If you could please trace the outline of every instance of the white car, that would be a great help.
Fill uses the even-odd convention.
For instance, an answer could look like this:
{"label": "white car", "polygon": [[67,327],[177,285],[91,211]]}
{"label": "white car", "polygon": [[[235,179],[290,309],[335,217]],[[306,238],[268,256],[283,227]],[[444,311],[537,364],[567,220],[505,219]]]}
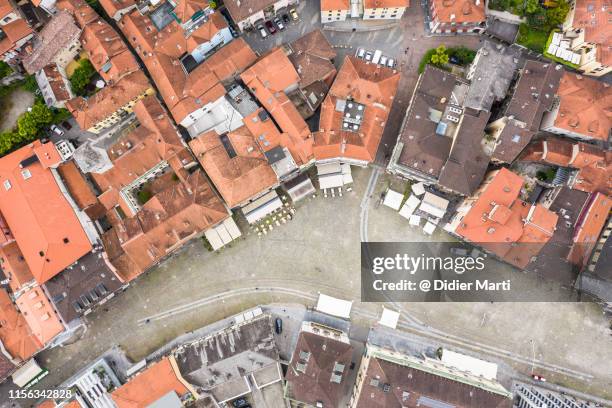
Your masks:
{"label": "white car", "polygon": [[391,58],[390,57],[387,61],[387,67],[392,68],[396,67],[395,66],[395,60]]}
{"label": "white car", "polygon": [[362,59],[364,58],[365,54],[365,49],[361,48],[359,48],[356,53],[356,57]]}
{"label": "white car", "polygon": [[382,66],[386,66],[388,59],[386,56],[382,56],[380,59],[379,64]]}
{"label": "white car", "polygon": [[370,51],[366,52],[365,56],[365,60],[369,62],[370,61],[372,60],[373,55]]}
{"label": "white car", "polygon": [[52,132],[59,136],[63,136],[64,135],[64,131],[58,127],[58,126],[54,124],[53,126],[52,124],[50,128]]}
{"label": "white car", "polygon": [[263,26],[263,25],[260,24],[256,27],[261,37],[261,38],[265,38],[269,35]]}

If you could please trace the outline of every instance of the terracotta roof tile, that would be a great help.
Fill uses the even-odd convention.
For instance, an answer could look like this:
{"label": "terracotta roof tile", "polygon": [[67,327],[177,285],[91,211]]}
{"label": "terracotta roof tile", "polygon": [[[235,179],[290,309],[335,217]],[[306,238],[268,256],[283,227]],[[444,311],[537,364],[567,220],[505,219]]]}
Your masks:
{"label": "terracotta roof tile", "polygon": [[325,11],[332,10],[350,10],[350,0],[321,0],[320,4],[321,10]]}
{"label": "terracotta roof tile", "polygon": [[612,209],[612,199],[604,194],[600,193],[595,193],[590,198],[586,208],[580,216],[574,230],[572,249],[568,255],[568,260],[574,264],[582,267],[588,262],[591,254],[597,243],[602,230],[604,227]]}
{"label": "terracotta roof tile", "polygon": [[173,391],[180,397],[186,394],[188,390],[179,380],[177,373],[170,360],[167,356],[160,361],[150,365],[143,371],[132,378],[124,385],[114,390],[110,395],[119,408],[145,408],[159,399],[168,393]]}
{"label": "terracotta roof tile", "polygon": [[[277,177],[258,144],[255,136],[245,125],[225,135],[220,136],[213,130],[201,135],[190,142],[190,147],[228,206],[233,208],[262,192],[269,189],[278,183]],[[236,156],[230,157],[220,138],[226,138]],[[268,120],[274,132],[278,133],[272,121]],[[245,122],[250,121],[246,117]]]}
{"label": "terracotta roof tile", "polygon": [[536,256],[553,234],[558,219],[557,215],[538,204],[530,205],[520,199],[519,194],[523,184],[523,178],[502,167],[488,182],[483,185],[477,199],[472,203],[470,208],[454,231],[458,235],[487,249],[506,261],[523,269],[530,261],[532,257]]}
{"label": "terracotta roof tile", "polygon": [[336,69],[332,62],[337,54],[323,34],[321,30],[317,29],[301,37],[290,44],[290,47],[293,52],[288,56],[294,66],[300,77],[300,87],[305,88],[318,81],[323,81],[331,86],[332,81],[336,74]]}
{"label": "terracotta roof tile", "polygon": [[436,15],[435,19],[445,23],[449,23],[453,22],[458,24],[466,22],[483,22],[486,20],[485,11],[485,1],[481,0],[433,0],[433,5]]}
{"label": "terracotta roof tile", "polygon": [[88,184],[85,178],[77,167],[74,161],[70,161],[65,163],[64,163],[58,167],[58,171],[61,177],[69,191],[71,196],[79,207],[82,210],[90,206],[95,205],[98,201],[90,186]]}
{"label": "terracotta roof tile", "polygon": [[[369,162],[374,160],[395,95],[400,79],[400,74],[388,68],[370,64],[353,57],[346,57],[329,93],[322,105],[318,132],[314,134],[314,153],[317,160],[342,157]],[[344,112],[337,109],[338,104],[342,101],[353,102],[364,105],[363,116],[358,132],[347,131],[343,129],[343,118]]]}
{"label": "terracotta roof tile", "polygon": [[610,130],[612,126],[612,88],[609,84],[569,72],[565,72],[562,78],[558,89],[559,105],[559,110],[554,122],[555,127],[583,135],[590,138],[607,141],[610,136]]}
{"label": "terracotta roof tile", "polygon": [[75,23],[74,18],[71,14],[65,11],[60,11],[44,26],[33,45],[33,50],[27,57],[23,59],[23,65],[28,73],[33,74],[52,62],[60,51],[69,45],[78,38],[81,30]]}
{"label": "terracotta roof tile", "polygon": [[53,306],[41,287],[35,287],[20,295],[15,302],[29,326],[33,335],[36,337],[41,344],[46,345],[58,335],[64,331],[64,327],[55,311]]}
{"label": "terracotta roof tile", "polygon": [[4,289],[0,288],[0,321],[2,321],[2,325],[0,325],[0,340],[4,347],[13,358],[27,360],[41,349],[42,345],[36,337],[31,332],[23,316],[11,301],[9,295]]}
{"label": "terracotta roof tile", "polygon": [[31,35],[33,32],[32,28],[29,26],[25,20],[20,18],[7,24],[2,26],[1,29],[5,33],[6,37],[0,41],[0,56],[7,52],[15,48],[17,42]]}
{"label": "terracotta roof tile", "polygon": [[72,97],[69,87],[66,80],[61,74],[55,64],[44,66],[43,70],[55,99],[60,102],[70,100]]}
{"label": "terracotta roof tile", "polygon": [[[35,155],[35,150],[42,145],[36,141],[0,159],[0,177],[4,185],[0,190],[0,210],[19,246],[33,275],[39,283],[43,283],[90,251],[92,247],[76,215],[57,184],[50,170],[44,168],[38,160],[22,169],[19,163]],[[28,170],[30,177],[24,178],[23,170]]]}
{"label": "terracotta roof tile", "polygon": [[364,0],[364,9],[381,8],[410,7],[410,0]]}
{"label": "terracotta roof tile", "polygon": [[24,285],[33,281],[34,277],[31,272],[16,241],[13,241],[0,247],[0,256],[2,260],[2,272],[9,280],[9,286],[14,293],[20,290]]}
{"label": "terracotta roof tile", "polygon": [[236,24],[242,21],[246,18],[259,12],[276,3],[276,0],[225,0],[224,3],[232,18]]}
{"label": "terracotta roof tile", "polygon": [[612,65],[612,30],[610,24],[610,14],[612,7],[609,0],[577,0],[575,3],[575,8],[572,26],[574,28],[581,28],[585,30],[585,41],[597,44],[599,53],[598,60],[605,65]]}

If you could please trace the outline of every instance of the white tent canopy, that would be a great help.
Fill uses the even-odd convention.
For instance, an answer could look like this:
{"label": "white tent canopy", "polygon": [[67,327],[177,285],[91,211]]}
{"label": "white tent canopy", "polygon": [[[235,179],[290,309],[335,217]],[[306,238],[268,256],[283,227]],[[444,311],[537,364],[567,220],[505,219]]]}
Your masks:
{"label": "white tent canopy", "polygon": [[443,349],[442,354],[441,361],[448,366],[455,368],[462,371],[471,373],[478,376],[481,376],[487,379],[493,380],[497,378],[497,364],[478,359],[470,356]]}
{"label": "white tent canopy", "polygon": [[282,202],[274,189],[263,196],[243,207],[242,206],[242,211],[249,224],[252,224],[267,216],[269,214],[282,207]]}
{"label": "white tent canopy", "polygon": [[425,193],[424,184],[422,181],[411,186],[412,191],[415,195],[420,196],[424,194]]}
{"label": "white tent canopy", "polygon": [[348,301],[336,298],[320,293],[319,296],[316,307],[317,311],[334,316],[340,317],[346,319],[350,319],[350,313],[352,306],[352,301]]}
{"label": "white tent canopy", "polygon": [[398,321],[399,321],[400,313],[396,311],[389,309],[388,309],[383,306],[383,311],[381,317],[379,321],[379,324],[389,327],[393,329],[396,329]]}
{"label": "white tent canopy", "polygon": [[389,189],[386,194],[384,200],[383,204],[386,206],[391,208],[397,211],[399,211],[401,205],[403,200],[403,195],[393,190]]}
{"label": "white tent canopy", "polygon": [[37,378],[41,377],[46,375],[47,371],[41,368],[33,358],[32,358],[13,373],[12,376],[13,381],[17,386],[21,388],[25,386]]}
{"label": "white tent canopy", "polygon": [[399,213],[402,216],[407,219],[409,219],[421,202],[414,194],[411,194],[402,207]]}
{"label": "white tent canopy", "polygon": [[233,219],[229,217],[220,224],[210,229],[205,232],[205,236],[208,241],[211,245],[214,251],[226,245],[241,236],[241,232]]}
{"label": "white tent canopy", "polygon": [[442,218],[446,212],[447,206],[448,208],[449,201],[443,198],[428,192],[426,192],[423,198],[423,201],[418,209],[433,216],[437,218]]}
{"label": "white tent canopy", "polygon": [[324,189],[342,187],[345,185],[353,183],[351,168],[349,164],[329,163],[319,164],[316,166],[318,175],[320,189]]}

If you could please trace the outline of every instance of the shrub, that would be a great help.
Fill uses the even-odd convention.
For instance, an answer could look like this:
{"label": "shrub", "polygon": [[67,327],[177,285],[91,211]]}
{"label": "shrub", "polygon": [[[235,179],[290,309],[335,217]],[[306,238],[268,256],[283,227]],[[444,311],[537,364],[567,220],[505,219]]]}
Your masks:
{"label": "shrub", "polygon": [[70,80],[72,90],[76,95],[81,96],[87,96],[87,91],[86,89],[90,82],[92,78],[96,73],[95,69],[91,63],[88,59],[83,59],[79,61],[79,65],[74,71],[71,77],[69,78]]}

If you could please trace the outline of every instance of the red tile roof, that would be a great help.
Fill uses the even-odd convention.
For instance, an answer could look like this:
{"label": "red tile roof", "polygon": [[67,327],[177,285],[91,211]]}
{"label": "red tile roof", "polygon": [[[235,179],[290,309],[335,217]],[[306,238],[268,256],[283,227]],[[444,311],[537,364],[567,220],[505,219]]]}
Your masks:
{"label": "red tile roof", "polygon": [[20,18],[5,25],[0,27],[6,36],[4,39],[0,40],[0,56],[9,51],[12,51],[20,40],[22,40],[31,35],[33,32],[32,28],[29,26],[25,20]]}
{"label": "red tile roof", "polygon": [[[234,208],[260,193],[269,189],[278,183],[277,176],[269,164],[262,150],[257,143],[256,135],[250,131],[246,125],[224,135],[228,140],[236,154],[233,158],[229,156],[221,141],[221,136],[212,130],[192,140],[189,144],[193,152],[225,201],[230,208]],[[245,122],[257,117],[257,123],[267,127],[267,129],[260,129],[263,133],[258,134],[266,134],[266,138],[272,138],[271,134],[280,134],[271,120],[262,123],[255,114],[251,118],[245,118]]]}
{"label": "red tile roof", "polygon": [[446,23],[472,23],[483,22],[486,20],[485,11],[485,0],[432,0],[435,13],[434,21],[435,20]]}
{"label": "red tile roof", "polygon": [[612,152],[603,150],[593,145],[580,142],[573,142],[563,139],[550,137],[544,140],[540,140],[529,145],[521,157],[522,161],[532,161],[550,164],[557,166],[568,167],[579,169],[578,173],[572,188],[587,192],[601,192],[612,196]]}
{"label": "red tile roof", "polygon": [[276,47],[264,56],[255,64],[241,74],[241,78],[265,109],[271,114],[283,133],[287,134],[286,142],[283,146],[289,149],[296,163],[301,165],[309,162],[312,158],[312,137],[308,126],[293,103],[288,98],[286,92],[297,89],[300,78],[292,63],[285,54],[282,48]]}
{"label": "red tile roof", "polygon": [[612,6],[609,0],[577,0],[575,3],[575,9],[572,26],[574,28],[581,28],[585,30],[585,41],[589,42],[596,43],[598,47],[598,61],[605,65],[612,65],[612,30],[610,26],[610,14]]}
{"label": "red tile roof", "polygon": [[35,287],[20,295],[15,302],[24,317],[30,328],[32,333],[42,345],[46,345],[58,335],[64,331],[64,327],[55,311],[53,306],[41,287]]}
{"label": "red tile roof", "polygon": [[167,356],[160,361],[149,366],[145,370],[129,380],[126,384],[118,388],[111,393],[112,398],[119,408],[145,408],[167,394],[174,391],[180,397],[187,394],[188,390],[179,379],[177,373],[170,360]]}
{"label": "red tile roof", "polygon": [[559,110],[554,122],[555,127],[583,135],[587,137],[607,141],[612,127],[612,88],[609,84],[566,71],[561,79],[557,94],[559,98]]}
{"label": "red tile roof", "polygon": [[0,322],[3,322],[0,326],[0,341],[9,354],[14,358],[23,360],[27,360],[41,349],[42,345],[39,341],[32,333],[23,316],[11,301],[9,295],[4,289],[0,288]]}
{"label": "red tile roof", "polygon": [[[322,105],[318,132],[314,134],[314,153],[317,160],[343,157],[368,162],[373,162],[378,148],[400,79],[400,73],[388,68],[370,64],[353,57],[346,57],[330,91]],[[363,117],[358,131],[350,132],[343,129],[343,113],[336,108],[341,101],[354,102],[364,105]]]}
{"label": "red tile roof", "polygon": [[589,261],[589,257],[596,245],[602,230],[604,227],[612,209],[612,199],[604,194],[600,193],[596,193],[591,196],[587,205],[580,216],[574,228],[573,241],[572,249],[568,255],[568,260],[574,264],[582,267]]}
{"label": "red tile roof", "polygon": [[325,11],[332,10],[350,10],[350,0],[321,0],[320,4],[321,8],[321,10]]}
{"label": "red tile roof", "polygon": [[364,9],[385,8],[408,7],[410,6],[410,0],[364,0]]}
{"label": "red tile roof", "polygon": [[[40,141],[36,141],[0,159],[0,179],[3,184],[0,188],[0,210],[36,280],[40,283],[44,283],[90,251],[92,247],[74,211],[60,189],[51,171],[43,166],[39,156],[35,155],[37,149],[41,147]],[[32,157],[37,157],[35,162],[22,168],[19,163]],[[30,177],[24,178],[25,171],[29,171]]]}
{"label": "red tile roof", "polygon": [[530,205],[519,198],[519,194],[524,182],[522,178],[509,170],[502,168],[487,182],[483,186],[480,193],[456,228],[454,232],[463,238],[487,249],[506,261],[518,267],[523,268],[529,263],[532,257],[537,255],[544,245],[552,236],[559,216],[538,204]]}

